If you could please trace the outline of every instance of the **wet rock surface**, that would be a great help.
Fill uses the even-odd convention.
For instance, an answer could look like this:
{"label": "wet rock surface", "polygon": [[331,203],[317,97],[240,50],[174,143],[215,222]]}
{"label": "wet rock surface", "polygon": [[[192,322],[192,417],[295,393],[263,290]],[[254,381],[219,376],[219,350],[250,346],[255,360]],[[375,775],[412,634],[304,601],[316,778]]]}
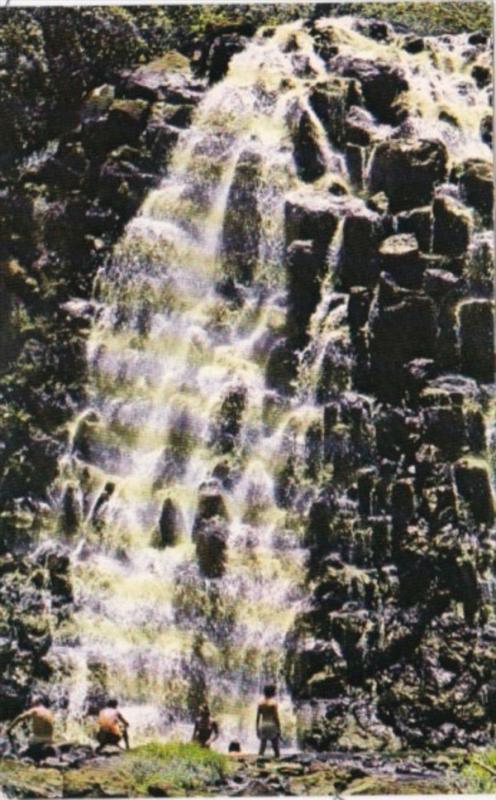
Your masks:
{"label": "wet rock surface", "polygon": [[[222,795],[233,797],[262,796],[295,796],[332,795],[344,792],[350,796],[364,794],[448,794],[460,791],[463,786],[456,773],[464,758],[459,754],[438,763],[431,757],[328,752],[310,752],[286,756],[275,762],[271,758],[244,755],[230,759],[224,776],[200,787],[203,796]],[[35,766],[25,761],[0,759],[0,787],[7,796],[48,798],[77,797],[136,797],[138,776],[129,769],[129,759],[111,750],[106,756],[95,757],[89,748],[66,745],[65,751]],[[150,779],[147,783],[144,796],[161,797],[177,796],[178,789],[170,783]]]}

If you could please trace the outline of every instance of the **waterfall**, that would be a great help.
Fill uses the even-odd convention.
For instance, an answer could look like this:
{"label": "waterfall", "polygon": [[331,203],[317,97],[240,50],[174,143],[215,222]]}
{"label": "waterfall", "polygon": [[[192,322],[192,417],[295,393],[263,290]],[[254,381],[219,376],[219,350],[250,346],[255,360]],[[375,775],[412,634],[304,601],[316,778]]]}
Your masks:
{"label": "waterfall", "polygon": [[[76,597],[76,614],[57,635],[54,649],[73,671],[67,715],[73,723],[108,693],[117,695],[132,726],[133,741],[190,737],[192,713],[206,697],[221,726],[221,746],[236,737],[247,750],[255,748],[254,722],[257,697],[266,681],[276,682],[280,691],[285,746],[295,746],[295,723],[283,679],[284,639],[305,603],[303,533],[315,476],[305,470],[310,431],[321,423],[315,387],[324,357],[335,343],[341,392],[351,386],[344,299],[333,290],[332,270],[340,251],[343,217],[352,208],[366,208],[363,199],[349,197],[350,184],[343,154],[334,148],[308,99],[309,84],[330,78],[301,23],[278,27],[270,38],[260,33],[231,62],[226,78],[207,92],[188,129],[181,133],[166,179],[150,193],[95,283],[96,317],[88,340],[89,406],[72,422],[70,447],[61,462],[58,492],[62,506],[69,491],[78,522],[70,536]],[[269,352],[284,326],[288,307],[285,269],[285,201],[294,191],[333,202],[338,222],[327,256],[328,271],[311,324],[311,343],[302,352],[294,393],[284,396],[267,386],[265,372]],[[433,48],[412,66],[404,50],[393,51],[408,74],[411,101],[419,104],[418,130],[447,140],[452,150],[465,157],[480,154],[474,131],[482,103],[478,95],[455,127],[437,119],[436,96],[442,89],[447,107],[458,99],[456,51],[448,72],[433,71],[432,59],[448,58]],[[292,137],[293,120],[299,112],[308,115],[324,164],[324,173],[309,185],[298,176]],[[342,53],[363,51],[372,59],[393,49],[358,34],[347,17],[333,22]],[[281,502],[276,481],[287,465],[290,452],[296,477],[291,502]],[[334,178],[347,196],[333,196],[327,191]],[[242,248],[237,250],[232,231],[242,230]],[[393,130],[386,124],[375,127],[383,138]],[[428,74],[436,83],[427,90]]]}
{"label": "waterfall", "polygon": [[[284,455],[284,431],[291,415],[298,414],[298,403],[279,398],[267,412],[272,394],[265,385],[266,347],[285,316],[285,283],[283,273],[285,194],[298,186],[286,120],[296,102],[303,103],[302,80],[295,79],[292,55],[284,52],[284,42],[292,33],[291,26],[269,41],[261,37],[233,60],[227,79],[207,93],[189,129],[181,135],[166,179],[150,194],[115,251],[111,263],[98,275],[94,292],[99,311],[89,338],[90,405],[73,423],[71,446],[61,465],[61,483],[76,485],[83,523],[73,545],[73,568],[78,606],[70,644],[59,638],[59,651],[77,652],[77,674],[84,673],[88,698],[107,692],[118,695],[131,722],[134,740],[150,736],[168,738],[190,735],[191,711],[205,695],[221,725],[221,745],[236,737],[248,748],[255,748],[254,719],[257,698],[265,682],[274,680],[280,688],[285,745],[295,744],[292,715],[282,676],[284,638],[302,602],[303,555],[298,516],[277,505],[273,471]],[[259,174],[255,191],[260,227],[254,281],[241,287],[239,303],[223,297],[218,285],[225,279],[225,232],[237,166],[246,153],[256,162]],[[218,577],[202,576],[195,553],[195,523],[201,492],[220,495],[228,523],[226,571]],[[163,504],[172,502],[179,531],[175,545],[159,549],[152,544]],[[226,416],[234,413],[226,400],[235,392],[241,399],[241,413],[233,434]],[[82,713],[82,698],[74,686],[69,697],[69,715]],[[326,157],[334,168],[341,162],[326,143]],[[314,69],[324,70],[313,52]]]}

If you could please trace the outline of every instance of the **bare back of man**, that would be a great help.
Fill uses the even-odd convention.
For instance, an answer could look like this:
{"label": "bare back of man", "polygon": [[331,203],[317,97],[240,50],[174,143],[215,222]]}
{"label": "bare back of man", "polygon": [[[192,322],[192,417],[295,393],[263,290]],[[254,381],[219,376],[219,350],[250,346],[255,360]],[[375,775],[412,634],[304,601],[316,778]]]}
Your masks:
{"label": "bare back of man", "polygon": [[35,700],[32,707],[17,716],[9,726],[7,731],[9,735],[16,726],[24,721],[30,721],[31,725],[31,734],[27,749],[23,754],[36,760],[55,754],[53,746],[54,726],[54,718],[52,713],[44,701]]}
{"label": "bare back of man", "polygon": [[122,738],[127,749],[129,749],[129,742],[127,730],[128,726],[128,722],[123,717],[114,703],[116,701],[112,701],[112,705],[108,705],[99,712],[97,723],[98,727],[97,736],[98,745],[97,752],[100,752],[106,745],[119,745]]}

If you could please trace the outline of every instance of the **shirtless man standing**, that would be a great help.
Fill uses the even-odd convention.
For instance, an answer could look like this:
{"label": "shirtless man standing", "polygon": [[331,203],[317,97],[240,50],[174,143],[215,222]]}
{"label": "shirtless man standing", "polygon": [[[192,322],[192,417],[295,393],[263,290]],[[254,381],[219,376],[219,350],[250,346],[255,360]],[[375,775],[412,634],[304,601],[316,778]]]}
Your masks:
{"label": "shirtless man standing", "polygon": [[118,745],[122,738],[127,749],[129,749],[129,744],[128,731],[129,723],[118,710],[118,701],[114,699],[109,699],[106,705],[99,713],[97,722],[98,728],[96,738],[99,743],[96,752],[100,753],[106,745]]}
{"label": "shirtless man standing", "polygon": [[199,714],[195,720],[194,728],[192,737],[192,741],[197,742],[202,746],[208,748],[219,737],[219,728],[217,722],[211,719],[209,707],[205,703],[200,709]]}
{"label": "shirtless man standing", "polygon": [[256,731],[260,741],[259,755],[264,755],[268,741],[271,742],[276,758],[280,757],[280,750],[279,741],[281,732],[277,701],[275,700],[276,690],[275,686],[271,685],[266,685],[263,691],[264,696],[261,700],[257,708],[256,727]]}
{"label": "shirtless man standing", "polygon": [[7,728],[7,735],[9,736],[14,728],[20,723],[25,720],[30,720],[32,732],[28,747],[22,755],[36,760],[55,755],[55,751],[53,745],[54,721],[52,712],[50,710],[48,701],[40,697],[35,697],[30,708],[16,717]]}

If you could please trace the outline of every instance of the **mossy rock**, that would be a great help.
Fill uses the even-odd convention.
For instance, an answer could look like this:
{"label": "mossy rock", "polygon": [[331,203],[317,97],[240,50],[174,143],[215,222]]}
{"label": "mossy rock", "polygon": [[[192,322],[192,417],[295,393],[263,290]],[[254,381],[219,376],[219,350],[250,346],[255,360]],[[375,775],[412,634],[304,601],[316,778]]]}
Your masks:
{"label": "mossy rock", "polygon": [[0,761],[0,795],[4,794],[8,797],[29,798],[63,798],[63,781],[62,774],[54,769],[41,769],[34,766],[14,761]]}
{"label": "mossy rock", "polygon": [[440,780],[411,780],[402,781],[394,778],[369,776],[371,777],[355,780],[347,788],[344,793],[346,796],[369,795],[443,795],[451,793],[457,790],[446,781]]}
{"label": "mossy rock", "polygon": [[72,769],[67,771],[64,776],[64,797],[130,797],[137,793],[131,774],[122,764],[122,758],[117,761],[113,759],[110,763],[96,764],[90,764],[78,769]]}

